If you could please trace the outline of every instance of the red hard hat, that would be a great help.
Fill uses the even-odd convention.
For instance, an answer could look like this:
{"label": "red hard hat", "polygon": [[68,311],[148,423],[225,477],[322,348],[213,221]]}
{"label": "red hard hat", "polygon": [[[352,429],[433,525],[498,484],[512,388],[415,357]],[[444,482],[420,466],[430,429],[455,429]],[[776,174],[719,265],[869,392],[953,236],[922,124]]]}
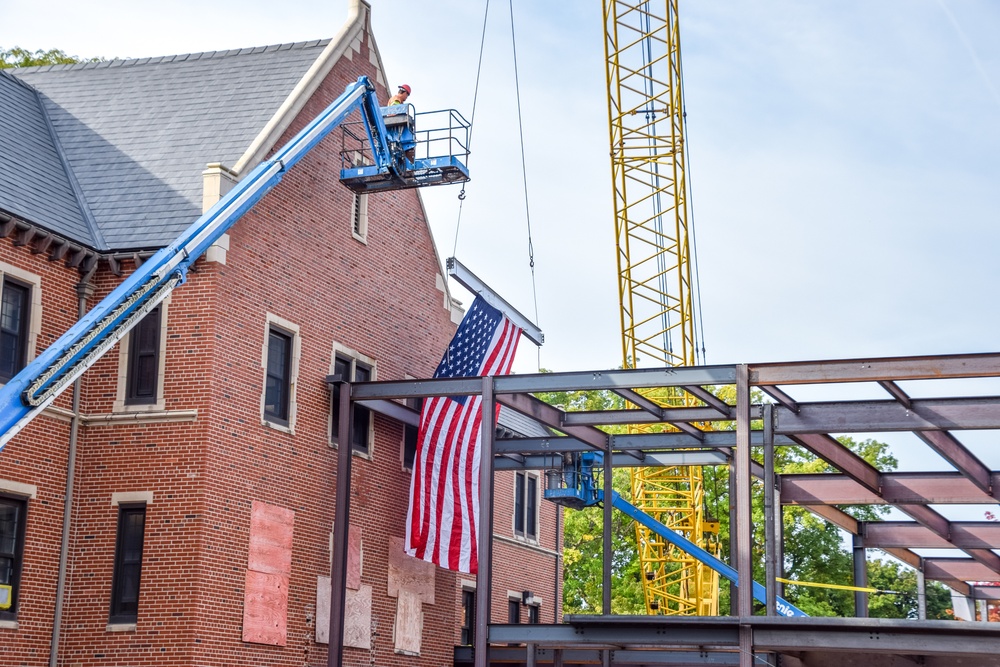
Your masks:
{"label": "red hard hat", "polygon": [[405,91],[408,95],[411,94],[411,89],[409,85],[405,84],[404,84],[400,86],[399,85],[399,89]]}

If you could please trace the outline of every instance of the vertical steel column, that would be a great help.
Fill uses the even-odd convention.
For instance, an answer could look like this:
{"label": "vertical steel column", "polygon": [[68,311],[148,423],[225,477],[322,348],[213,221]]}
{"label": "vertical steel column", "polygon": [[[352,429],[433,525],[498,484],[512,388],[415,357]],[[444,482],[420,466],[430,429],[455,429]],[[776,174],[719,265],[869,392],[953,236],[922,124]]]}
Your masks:
{"label": "vertical steel column", "polygon": [[476,632],[474,640],[474,667],[488,667],[488,628],[491,611],[492,539],[493,510],[494,448],[496,413],[493,378],[488,376],[482,377],[479,494],[478,558],[476,601]]}
{"label": "vertical steel column", "polygon": [[552,655],[553,657],[553,667],[564,667],[563,650],[562,648],[555,648]]}
{"label": "vertical steel column", "polygon": [[[866,553],[864,538],[862,535],[853,535],[853,568],[854,586],[861,587],[867,587],[868,583]],[[855,605],[855,616],[861,618],[868,617],[869,613],[868,604],[868,593],[864,591],[855,591],[854,595]]]}
{"label": "vertical steel column", "polygon": [[526,646],[526,667],[537,667],[536,646],[534,643],[527,643]]}
{"label": "vertical steel column", "polygon": [[340,667],[342,663],[347,566],[348,557],[351,473],[353,449],[351,438],[351,430],[353,411],[353,403],[351,399],[351,383],[342,382],[338,385],[340,389],[339,404],[337,483],[331,578],[331,594],[328,645],[328,667]]}
{"label": "vertical steel column", "polygon": [[772,403],[763,404],[763,411],[764,485],[765,552],[766,615],[771,616],[776,616],[777,576],[777,551],[775,543],[775,482],[774,459],[774,412]]}
{"label": "vertical steel column", "polygon": [[[784,567],[784,548],[783,544],[784,534],[784,517],[783,506],[781,500],[781,483],[780,476],[776,476],[774,490],[774,497],[775,509],[774,520],[775,524],[771,542],[774,546],[776,559],[776,578],[784,578],[785,574]],[[778,596],[784,597],[784,585],[779,581],[775,581],[776,592]]]}
{"label": "vertical steel column", "polygon": [[926,579],[925,581],[923,558],[921,558],[919,566],[916,571],[917,583],[918,620],[926,620]]}
{"label": "vertical steel column", "polygon": [[[729,461],[728,470],[729,527],[730,531],[729,554],[729,564],[735,568],[738,564],[738,555],[739,551],[737,541],[734,537],[735,529],[737,525],[737,503],[738,493],[736,483],[736,463],[735,458]],[[730,596],[729,615],[734,616],[739,616],[738,599],[738,588],[733,581],[728,580],[728,584]]]}
{"label": "vertical steel column", "polygon": [[613,508],[612,501],[613,495],[612,442],[608,437],[606,449],[603,459],[604,492],[603,513],[603,548],[602,613],[610,616],[612,595],[611,587],[612,561],[612,512]]}
{"label": "vertical steel column", "polygon": [[[738,615],[742,618],[750,617],[752,613],[752,585],[753,577],[751,559],[751,510],[750,443],[751,435],[749,370],[747,364],[741,364],[736,367],[736,475],[737,505],[736,509],[737,521],[737,571],[741,584],[738,588]],[[739,638],[740,646],[740,667],[752,667],[754,662],[751,627],[741,625]]]}

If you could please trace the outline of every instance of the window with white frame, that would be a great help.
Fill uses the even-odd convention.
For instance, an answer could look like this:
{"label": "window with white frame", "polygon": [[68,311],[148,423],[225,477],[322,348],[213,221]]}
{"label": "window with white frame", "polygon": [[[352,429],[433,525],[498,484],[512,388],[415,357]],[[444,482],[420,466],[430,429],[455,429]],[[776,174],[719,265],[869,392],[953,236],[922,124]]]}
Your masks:
{"label": "window with white frame", "polygon": [[295,392],[296,388],[300,350],[299,329],[297,325],[272,314],[268,314],[262,358],[262,364],[264,372],[264,389],[262,397],[262,420],[266,425],[293,432],[296,413]]}
{"label": "window with white frame", "polygon": [[13,377],[34,357],[35,347],[41,324],[41,281],[39,276],[7,264],[0,263],[0,383],[5,383]]}
{"label": "window with white frame", "polygon": [[0,494],[0,620],[16,620],[19,587],[23,560],[23,548],[27,503],[25,498]]}
{"label": "window with white frame", "polygon": [[163,410],[165,406],[164,395],[164,381],[167,339],[167,315],[170,296],[147,314],[122,340],[119,346],[119,363],[117,392],[114,407],[115,411]]}
{"label": "window with white frame", "polygon": [[[374,380],[376,364],[373,359],[343,346],[335,345],[331,373],[341,377],[348,382],[364,382]],[[372,413],[369,409],[355,404],[351,426],[351,443],[354,452],[366,456],[371,456],[374,433]],[[332,389],[331,398],[330,442],[335,445],[339,445],[340,401],[340,386],[335,384]]]}
{"label": "window with white frame", "polygon": [[537,540],[538,534],[538,476],[529,473],[517,472],[515,476],[515,490],[513,523],[515,535],[530,540]]}
{"label": "window with white frame", "polygon": [[[361,193],[354,193],[352,200],[351,220],[353,236],[359,241],[367,244],[368,218],[368,195]],[[353,162],[355,166],[360,166],[368,163],[360,153],[355,153]]]}

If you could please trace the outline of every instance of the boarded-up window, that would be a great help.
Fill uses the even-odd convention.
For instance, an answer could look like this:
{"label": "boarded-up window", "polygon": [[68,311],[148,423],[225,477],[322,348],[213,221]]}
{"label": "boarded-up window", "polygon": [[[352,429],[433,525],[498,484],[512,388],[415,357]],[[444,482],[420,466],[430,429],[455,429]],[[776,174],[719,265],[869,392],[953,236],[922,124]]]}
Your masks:
{"label": "boarded-up window", "polygon": [[292,551],[292,541],[294,522],[294,511],[260,502],[254,501],[251,510],[250,534],[244,606],[243,641],[282,646],[286,645],[288,590]]}

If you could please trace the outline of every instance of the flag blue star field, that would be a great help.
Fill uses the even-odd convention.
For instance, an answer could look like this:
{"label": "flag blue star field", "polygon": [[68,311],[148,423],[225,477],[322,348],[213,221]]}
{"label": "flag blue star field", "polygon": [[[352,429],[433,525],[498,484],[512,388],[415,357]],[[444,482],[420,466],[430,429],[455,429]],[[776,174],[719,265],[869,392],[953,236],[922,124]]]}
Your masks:
{"label": "flag blue star field", "polygon": [[[412,474],[406,525],[406,552],[410,555],[451,570],[475,574],[478,567],[477,535],[479,518],[479,474],[481,454],[481,395],[456,397],[432,397],[425,400],[421,413],[418,441]],[[499,311],[478,296],[463,320],[443,357],[433,377],[469,377],[508,374],[514,358],[521,330]]]}

